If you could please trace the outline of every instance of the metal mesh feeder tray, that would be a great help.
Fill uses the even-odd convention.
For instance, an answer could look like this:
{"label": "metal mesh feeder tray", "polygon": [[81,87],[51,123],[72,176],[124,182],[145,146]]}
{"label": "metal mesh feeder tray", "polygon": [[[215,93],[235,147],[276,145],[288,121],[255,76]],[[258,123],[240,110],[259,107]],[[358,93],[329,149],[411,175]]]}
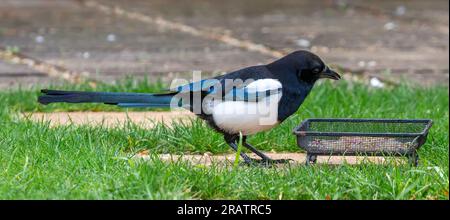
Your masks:
{"label": "metal mesh feeder tray", "polygon": [[306,164],[315,163],[318,155],[357,155],[380,156],[407,156],[411,164],[417,166],[419,158],[416,151],[425,143],[432,121],[427,119],[408,120],[398,119],[347,119],[317,118],[304,120],[293,132],[297,137],[297,142],[298,146],[307,152]]}

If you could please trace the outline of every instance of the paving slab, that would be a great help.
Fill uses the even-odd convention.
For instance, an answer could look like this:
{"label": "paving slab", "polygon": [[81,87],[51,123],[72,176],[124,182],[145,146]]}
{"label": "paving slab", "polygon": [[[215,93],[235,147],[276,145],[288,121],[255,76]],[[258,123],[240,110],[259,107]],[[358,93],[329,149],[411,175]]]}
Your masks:
{"label": "paving slab", "polygon": [[[413,74],[436,73],[435,83],[448,78],[449,60],[448,1],[379,1],[375,2],[349,1],[262,1],[251,0],[243,2],[235,0],[227,1],[191,1],[187,3],[176,3],[172,1],[140,1],[133,4],[128,4],[122,0],[112,1],[99,1],[106,5],[112,6],[116,5],[133,12],[138,12],[146,15],[155,17],[159,16],[195,27],[230,34],[237,37],[266,45],[278,50],[287,52],[299,49],[309,49],[318,53],[328,61],[350,69],[372,73],[393,72],[397,74],[412,74],[411,78],[422,81]],[[395,15],[399,8],[403,8],[403,15]]]}
{"label": "paving slab", "polygon": [[111,127],[122,126],[129,122],[144,128],[153,128],[158,123],[163,123],[168,126],[170,126],[175,122],[190,122],[195,116],[194,114],[188,111],[181,111],[159,112],[150,111],[152,112],[63,112],[41,113],[37,112],[31,113],[25,113],[21,114],[21,118],[28,118],[31,120],[38,122],[40,121],[49,122],[51,126],[79,125],[100,126]]}
{"label": "paving slab", "polygon": [[[449,31],[448,2],[443,0],[429,1],[367,1],[345,0],[300,1],[292,0],[277,1],[259,0],[240,1],[236,0],[222,1],[216,0],[208,1],[196,0],[185,2],[169,0],[139,1],[111,0],[98,0],[94,2],[113,7],[119,7],[130,13],[138,13],[154,18],[162,18],[202,30],[210,31],[264,45],[277,51],[288,52],[299,49],[308,49],[317,53],[330,63],[339,65],[351,70],[378,75],[391,72],[396,81],[405,78],[424,84],[448,84],[449,68]],[[109,81],[122,77],[127,74],[142,76],[156,74],[162,75],[199,70],[211,73],[234,70],[243,67],[271,61],[273,57],[256,52],[252,52],[220,42],[165,28],[159,25],[144,23],[118,15],[105,14],[94,8],[86,7],[81,0],[54,1],[48,0],[2,0],[0,4],[0,46],[18,46],[21,53],[75,71],[88,71],[93,78]],[[9,70],[0,66],[0,74],[6,74]]]}
{"label": "paving slab", "polygon": [[[133,159],[146,161],[151,160],[155,156],[159,158],[160,160],[171,163],[182,162],[186,162],[200,166],[218,166],[216,165],[233,167],[236,155],[232,153],[230,154],[214,155],[206,153],[202,155],[188,154],[180,155],[182,154],[162,154],[152,155],[149,150],[144,150],[132,156]],[[358,156],[318,156],[317,161],[315,165],[340,165],[345,164],[356,165],[365,163],[378,164],[398,164],[396,165],[405,164],[406,160],[403,158],[374,157]],[[273,167],[301,166],[305,166],[306,157],[306,153],[280,152],[262,152],[273,159],[292,159],[286,164],[277,164]],[[248,155],[253,158],[258,158],[257,154],[248,153]]]}
{"label": "paving slab", "polygon": [[214,41],[195,37],[181,33],[162,29],[157,26],[148,25],[114,16],[108,16],[95,10],[86,8],[76,1],[69,1],[56,7],[50,6],[49,0],[36,0],[31,2],[25,1],[19,1],[13,4],[0,3],[0,22],[2,29],[0,33],[0,45],[9,46],[16,46],[20,47],[20,52],[52,64],[66,67],[68,69],[78,71],[86,71],[96,74],[92,77],[101,78],[102,74],[113,78],[127,74],[143,74],[178,72],[188,72],[193,70],[214,71],[227,71],[267,61],[269,57],[256,53],[247,51]]}
{"label": "paving slab", "polygon": [[21,87],[22,88],[28,88],[31,86],[36,85],[56,83],[59,83],[57,79],[51,78],[45,73],[35,71],[35,70],[31,69],[27,66],[14,64],[0,60],[0,89],[15,88]]}

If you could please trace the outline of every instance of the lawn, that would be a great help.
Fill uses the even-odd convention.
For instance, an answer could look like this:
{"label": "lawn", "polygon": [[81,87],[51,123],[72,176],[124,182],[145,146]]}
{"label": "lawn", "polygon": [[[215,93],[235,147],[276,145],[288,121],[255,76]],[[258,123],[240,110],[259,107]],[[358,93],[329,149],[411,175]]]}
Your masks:
{"label": "lawn", "polygon": [[[448,199],[449,183],[449,104],[448,87],[419,88],[404,85],[382,89],[370,88],[358,83],[341,81],[337,83],[326,82],[317,85],[297,113],[273,130],[253,136],[248,140],[261,150],[283,152],[299,152],[292,129],[304,119],[316,117],[375,118],[429,118],[434,120],[427,142],[419,151],[421,161],[418,167],[388,163],[380,165],[369,163],[358,165],[338,165],[295,166],[279,168],[268,168],[240,166],[236,168],[219,166],[205,167],[184,162],[170,163],[163,162],[156,158],[146,162],[129,159],[139,150],[148,149],[153,153],[231,153],[230,149],[222,142],[222,137],[199,120],[195,120],[191,123],[178,123],[170,128],[161,124],[152,129],[146,130],[130,123],[114,128],[66,125],[57,127],[50,127],[48,122],[34,122],[18,117],[20,112],[38,111],[42,112],[91,110],[98,111],[127,111],[113,106],[85,104],[81,105],[58,104],[46,106],[39,105],[36,101],[40,88],[0,91],[0,199],[291,199]],[[151,83],[147,80],[136,81],[130,78],[113,85],[103,84],[91,84],[55,86],[51,88],[98,91],[154,92],[164,88],[163,83]]]}

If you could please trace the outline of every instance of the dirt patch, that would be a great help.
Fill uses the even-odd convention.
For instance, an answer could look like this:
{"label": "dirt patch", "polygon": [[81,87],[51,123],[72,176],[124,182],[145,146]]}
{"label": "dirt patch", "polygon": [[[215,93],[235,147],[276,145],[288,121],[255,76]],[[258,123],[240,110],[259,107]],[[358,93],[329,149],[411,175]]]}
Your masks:
{"label": "dirt patch", "polygon": [[127,122],[131,122],[136,124],[145,128],[152,128],[157,123],[163,123],[170,126],[175,121],[188,121],[196,116],[192,113],[187,111],[173,111],[169,112],[65,112],[43,113],[26,113],[22,116],[29,116],[32,121],[49,121],[51,126],[55,126],[72,124],[77,125],[92,125],[96,126],[101,125],[109,127],[120,125],[122,125]]}
{"label": "dirt patch", "polygon": [[[209,154],[197,155],[183,155],[165,154],[161,154],[157,156],[162,160],[168,162],[173,162],[182,161],[189,162],[193,164],[200,165],[210,166],[214,164],[217,165],[230,165],[234,163],[235,158],[235,154],[213,155]],[[375,157],[353,156],[318,156],[317,160],[317,164],[329,164],[333,165],[342,164],[360,164],[364,162],[368,162],[377,164],[381,164],[386,162],[386,158],[382,157]],[[289,165],[301,165],[305,164],[306,158],[306,153],[276,153],[266,152],[264,153],[273,159],[292,159]],[[151,157],[147,151],[145,152],[141,152],[132,157],[135,159],[151,160]],[[392,158],[392,161],[398,163],[403,163],[404,161],[399,158]],[[259,158],[254,154],[247,154],[253,158]]]}

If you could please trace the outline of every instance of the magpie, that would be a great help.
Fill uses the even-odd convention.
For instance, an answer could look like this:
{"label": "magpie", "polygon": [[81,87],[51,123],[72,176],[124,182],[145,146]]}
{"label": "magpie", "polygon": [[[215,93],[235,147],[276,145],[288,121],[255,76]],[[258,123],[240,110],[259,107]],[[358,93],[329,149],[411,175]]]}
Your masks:
{"label": "magpie", "polygon": [[247,142],[247,136],[271,129],[281,123],[296,112],[310,92],[318,79],[325,78],[336,80],[341,79],[340,75],[328,67],[319,56],[304,50],[300,50],[291,53],[269,64],[249,67],[211,78],[189,83],[172,88],[165,92],[153,94],[143,93],[97,92],[42,90],[43,95],[38,98],[38,103],[45,104],[60,102],[73,103],[101,103],[123,107],[180,107],[193,112],[219,133],[223,134],[225,142],[234,150],[238,151],[238,140],[242,133],[242,145],[262,159],[253,159],[243,152],[239,153],[245,163],[250,164],[258,163],[263,164],[286,163],[290,159],[273,160]]}

